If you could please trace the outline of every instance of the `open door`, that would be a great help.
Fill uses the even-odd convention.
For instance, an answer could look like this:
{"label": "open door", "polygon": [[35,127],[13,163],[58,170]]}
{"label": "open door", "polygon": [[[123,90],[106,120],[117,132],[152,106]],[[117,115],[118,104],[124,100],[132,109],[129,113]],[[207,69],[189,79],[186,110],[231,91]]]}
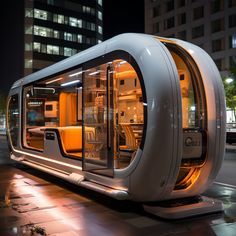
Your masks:
{"label": "open door", "polygon": [[108,64],[104,64],[84,71],[83,82],[83,170],[88,171],[107,176],[113,177],[114,170],[113,166],[114,160],[113,161],[114,145],[114,133],[113,96],[113,77]]}

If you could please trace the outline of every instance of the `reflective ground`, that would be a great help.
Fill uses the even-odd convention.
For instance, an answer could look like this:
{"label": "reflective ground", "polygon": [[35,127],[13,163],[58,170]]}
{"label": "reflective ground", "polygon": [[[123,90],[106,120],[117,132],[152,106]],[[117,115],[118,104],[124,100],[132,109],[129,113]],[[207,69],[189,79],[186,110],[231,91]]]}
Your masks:
{"label": "reflective ground", "polygon": [[[234,186],[228,187],[217,184],[213,184],[211,188],[204,194],[224,201],[225,211],[220,213],[205,215],[187,219],[167,221],[151,215],[143,211],[141,204],[136,203],[129,201],[118,201],[97,193],[76,186],[63,181],[59,179],[36,170],[20,165],[4,162],[0,167],[0,236],[21,235],[37,235],[72,236],[76,235],[83,236],[104,236],[108,235],[111,236],[142,235],[146,236],[150,235],[167,236],[171,235],[180,236],[215,235],[232,236],[236,236],[236,190]],[[3,151],[0,156],[3,161]]]}

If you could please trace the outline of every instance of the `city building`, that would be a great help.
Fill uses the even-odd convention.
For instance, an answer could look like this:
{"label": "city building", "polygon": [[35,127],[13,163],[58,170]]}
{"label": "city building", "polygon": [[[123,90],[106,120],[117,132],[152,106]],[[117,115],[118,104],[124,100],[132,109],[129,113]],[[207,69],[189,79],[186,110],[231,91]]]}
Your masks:
{"label": "city building", "polygon": [[[92,0],[88,1],[84,0],[23,0],[19,1],[9,0],[4,3],[0,17],[1,36],[0,38],[1,42],[0,44],[1,58],[0,68],[1,74],[0,79],[2,83],[0,89],[0,96],[6,97],[10,88],[15,81],[23,77],[75,54],[103,41],[103,0]],[[5,129],[5,116],[4,111],[0,106],[0,130]]]}
{"label": "city building", "polygon": [[89,1],[83,0],[25,0],[24,36],[24,75],[27,75],[33,72],[48,66],[56,62],[71,56],[102,41],[103,37],[103,15],[102,0],[91,0]]}
{"label": "city building", "polygon": [[231,67],[236,66],[236,0],[145,0],[145,33],[168,37],[174,37],[188,41],[200,46],[209,53],[214,60],[222,75],[227,75],[227,72]]}

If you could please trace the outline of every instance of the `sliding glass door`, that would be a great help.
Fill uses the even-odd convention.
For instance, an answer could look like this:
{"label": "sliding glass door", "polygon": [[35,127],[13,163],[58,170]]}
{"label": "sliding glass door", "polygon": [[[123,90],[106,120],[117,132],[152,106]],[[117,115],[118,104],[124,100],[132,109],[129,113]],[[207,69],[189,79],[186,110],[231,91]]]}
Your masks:
{"label": "sliding glass door", "polygon": [[110,73],[110,67],[107,63],[102,65],[85,70],[83,78],[83,148],[83,170],[87,171],[91,171],[97,173],[108,176],[113,176],[113,156],[114,151],[113,116],[113,80],[112,73]]}

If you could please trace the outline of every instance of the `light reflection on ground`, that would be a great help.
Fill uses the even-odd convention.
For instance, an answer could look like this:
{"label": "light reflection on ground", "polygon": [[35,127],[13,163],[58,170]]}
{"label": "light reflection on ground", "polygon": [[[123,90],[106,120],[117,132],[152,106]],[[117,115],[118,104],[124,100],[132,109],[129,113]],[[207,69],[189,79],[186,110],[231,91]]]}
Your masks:
{"label": "light reflection on ground", "polygon": [[126,202],[117,201],[91,191],[86,190],[67,183],[60,183],[61,180],[32,169],[20,166],[20,168],[10,165],[0,165],[0,171],[1,175],[0,184],[0,199],[1,203],[0,208],[0,235],[29,235],[33,232],[37,235],[56,235],[70,236],[77,235],[151,235],[156,231],[160,235],[188,235],[192,234],[197,235],[221,235],[222,231],[226,235],[236,228],[236,190],[215,184],[206,192],[206,196],[213,197],[223,200],[225,208],[224,212],[174,221],[168,221],[149,215],[142,210],[141,204],[125,201]]}

